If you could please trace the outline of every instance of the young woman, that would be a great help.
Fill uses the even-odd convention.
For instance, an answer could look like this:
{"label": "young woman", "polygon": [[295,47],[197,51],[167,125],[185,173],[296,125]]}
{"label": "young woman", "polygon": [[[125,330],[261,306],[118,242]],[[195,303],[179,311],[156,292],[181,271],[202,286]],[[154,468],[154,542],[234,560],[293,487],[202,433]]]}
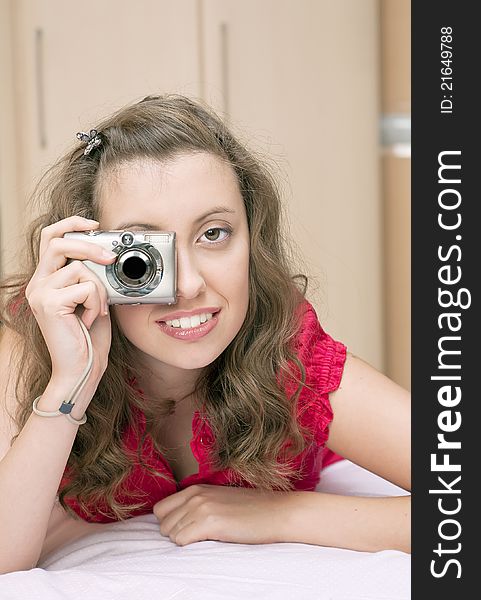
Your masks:
{"label": "young woman", "polygon": [[[344,457],[409,491],[410,487],[410,394],[350,352],[323,330],[306,295],[307,278],[294,273],[281,227],[281,205],[276,186],[267,171],[208,108],[182,96],[148,97],[115,113],[87,135],[47,174],[36,193],[44,211],[29,230],[26,272],[3,282],[0,316],[3,323],[0,347],[0,573],[31,568],[51,550],[106,523],[153,511],[159,520],[160,533],[180,546],[207,539],[243,543],[297,542],[371,551],[394,549],[410,552],[410,496],[375,498],[315,493],[322,467]],[[117,255],[92,242],[95,234],[69,238],[68,232],[120,231],[175,231],[177,243],[176,303],[114,304],[98,271],[116,263]]]}

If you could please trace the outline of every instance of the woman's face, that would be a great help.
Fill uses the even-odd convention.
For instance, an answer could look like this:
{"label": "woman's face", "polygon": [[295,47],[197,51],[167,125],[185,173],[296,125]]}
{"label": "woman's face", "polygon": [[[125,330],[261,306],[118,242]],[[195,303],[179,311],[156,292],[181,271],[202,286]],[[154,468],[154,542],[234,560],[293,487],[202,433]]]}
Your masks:
{"label": "woman's face", "polygon": [[[235,173],[229,164],[208,153],[191,153],[179,155],[167,161],[139,160],[121,165],[102,182],[99,195],[100,209],[100,227],[104,230],[138,230],[149,229],[175,231],[177,251],[177,304],[114,305],[112,309],[124,334],[139,351],[139,357],[158,374],[168,374],[172,367],[180,369],[199,369],[211,363],[223,352],[239,331],[247,313],[249,298],[249,232],[244,204]],[[199,325],[199,319],[175,321],[170,325],[165,323],[169,315],[179,311],[197,314],[217,312],[212,319]],[[171,327],[179,324],[188,329]]]}

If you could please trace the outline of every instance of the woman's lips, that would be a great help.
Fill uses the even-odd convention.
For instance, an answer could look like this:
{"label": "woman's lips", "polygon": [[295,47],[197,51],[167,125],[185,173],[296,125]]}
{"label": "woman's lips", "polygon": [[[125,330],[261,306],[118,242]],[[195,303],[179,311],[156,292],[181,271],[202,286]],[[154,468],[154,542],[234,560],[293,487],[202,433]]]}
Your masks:
{"label": "woman's lips", "polygon": [[212,318],[196,327],[185,329],[173,327],[162,321],[156,321],[162,331],[165,334],[176,339],[188,341],[203,337],[215,328],[218,322],[218,312]]}

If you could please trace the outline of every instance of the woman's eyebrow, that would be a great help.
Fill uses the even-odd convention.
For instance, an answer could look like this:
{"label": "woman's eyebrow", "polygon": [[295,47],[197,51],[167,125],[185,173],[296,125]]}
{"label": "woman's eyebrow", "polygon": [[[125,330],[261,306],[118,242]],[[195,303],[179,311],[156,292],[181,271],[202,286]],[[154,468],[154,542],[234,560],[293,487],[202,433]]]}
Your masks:
{"label": "woman's eyebrow", "polygon": [[[165,230],[166,228],[159,224],[138,223],[132,222],[127,222],[119,225],[116,229],[119,230],[123,230],[128,229],[132,227],[139,227],[146,230]],[[221,206],[217,206],[212,209],[198,217],[194,222],[196,224],[204,219],[209,216],[216,214],[231,213],[235,215],[236,211],[227,207]]]}

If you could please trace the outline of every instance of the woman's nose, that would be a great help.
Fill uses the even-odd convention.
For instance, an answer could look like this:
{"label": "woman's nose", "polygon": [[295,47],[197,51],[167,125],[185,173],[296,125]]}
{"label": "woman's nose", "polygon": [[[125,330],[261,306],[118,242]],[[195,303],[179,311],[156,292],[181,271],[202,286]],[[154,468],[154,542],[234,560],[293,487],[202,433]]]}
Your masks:
{"label": "woman's nose", "polygon": [[206,290],[206,284],[200,266],[196,262],[195,257],[191,256],[187,251],[181,251],[177,250],[177,296],[188,299],[197,297],[200,294]]}

